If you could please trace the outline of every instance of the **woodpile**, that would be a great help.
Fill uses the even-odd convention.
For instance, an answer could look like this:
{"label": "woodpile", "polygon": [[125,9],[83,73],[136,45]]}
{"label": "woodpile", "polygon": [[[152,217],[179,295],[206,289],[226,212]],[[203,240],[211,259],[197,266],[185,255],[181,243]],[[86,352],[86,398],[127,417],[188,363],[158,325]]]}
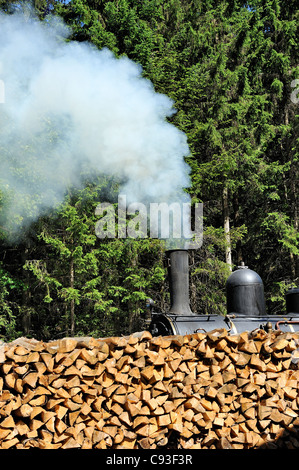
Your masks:
{"label": "woodpile", "polygon": [[299,423],[299,405],[298,334],[276,331],[268,334],[261,330],[232,335],[223,329],[185,336],[153,337],[146,331],[126,337],[112,337],[103,339],[85,338],[66,338],[48,343],[24,338],[0,346],[0,449],[19,449],[35,447],[45,449],[95,448],[99,449],[212,448],[235,449],[269,447],[298,448],[299,444],[297,434]]}

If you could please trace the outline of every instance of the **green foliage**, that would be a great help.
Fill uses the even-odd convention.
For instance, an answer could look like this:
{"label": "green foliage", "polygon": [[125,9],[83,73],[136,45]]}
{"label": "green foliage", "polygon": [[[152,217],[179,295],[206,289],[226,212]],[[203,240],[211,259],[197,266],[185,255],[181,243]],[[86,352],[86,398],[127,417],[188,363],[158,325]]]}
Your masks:
{"label": "green foliage", "polygon": [[273,213],[268,213],[266,218],[265,218],[261,227],[263,229],[267,232],[274,233],[277,240],[282,246],[286,253],[291,253],[294,255],[299,255],[299,233],[291,223],[290,225],[289,217],[282,213],[272,212]]}
{"label": "green foliage", "polygon": [[[101,180],[94,184],[88,184],[84,189],[70,192],[61,206],[50,218],[44,218],[37,231],[37,236],[40,242],[31,254],[31,259],[27,259],[25,269],[29,271],[32,278],[31,285],[36,286],[42,295],[39,299],[38,335],[91,334],[102,336],[129,331],[140,323],[140,314],[145,308],[145,300],[158,285],[163,283],[164,271],[159,267],[161,246],[157,240],[143,240],[97,239],[95,232],[96,217],[95,212],[101,191],[105,191],[107,182]],[[143,260],[151,257],[151,265]],[[72,322],[76,324],[72,332]]]}

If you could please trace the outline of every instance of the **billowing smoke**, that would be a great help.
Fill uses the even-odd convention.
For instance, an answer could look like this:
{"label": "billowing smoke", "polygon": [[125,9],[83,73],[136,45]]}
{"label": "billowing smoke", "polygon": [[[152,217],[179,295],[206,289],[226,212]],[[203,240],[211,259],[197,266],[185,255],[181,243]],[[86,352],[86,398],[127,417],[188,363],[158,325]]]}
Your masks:
{"label": "billowing smoke", "polygon": [[108,49],[98,50],[90,44],[67,41],[68,29],[60,20],[50,19],[44,22],[18,14],[8,15],[0,14],[0,47],[1,79],[5,86],[5,100],[0,105],[0,189],[4,199],[2,212],[11,228],[16,228],[21,221],[35,220],[47,210],[63,200],[68,187],[80,186],[82,173],[86,169],[94,174],[113,175],[125,182],[121,189],[129,201],[148,201],[167,202],[178,199],[178,194],[183,195],[183,188],[190,186],[189,169],[183,158],[189,154],[186,136],[166,119],[174,114],[173,103],[167,96],[157,93],[150,81],[142,77],[142,67],[125,57],[117,58]]}

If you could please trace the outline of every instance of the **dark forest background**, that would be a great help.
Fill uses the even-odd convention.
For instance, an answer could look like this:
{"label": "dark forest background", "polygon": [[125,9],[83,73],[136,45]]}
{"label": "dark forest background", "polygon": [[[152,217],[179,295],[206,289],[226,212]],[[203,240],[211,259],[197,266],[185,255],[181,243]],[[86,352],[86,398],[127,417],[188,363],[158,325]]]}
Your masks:
{"label": "dark forest background", "polygon": [[[292,84],[299,77],[298,36],[299,15],[297,0],[254,0],[247,2],[235,0],[84,0],[58,1],[36,0],[33,9],[42,22],[50,15],[59,15],[72,29],[71,40],[91,42],[98,48],[108,47],[118,57],[125,55],[142,65],[143,75],[151,80],[157,92],[164,93],[174,100],[177,111],[170,121],[187,134],[190,154],[186,159],[192,170],[192,186],[189,190],[193,203],[202,201],[204,213],[204,235],[202,248],[190,253],[190,290],[192,311],[204,314],[226,312],[225,283],[231,271],[243,261],[263,278],[268,312],[274,314],[285,313],[284,296],[286,289],[299,283],[298,185],[299,181],[299,100]],[[87,181],[83,188],[69,188],[62,204],[27,227],[19,242],[10,242],[4,229],[0,228],[0,338],[7,340],[24,335],[46,340],[69,335],[92,335],[98,337],[124,334],[144,327],[141,314],[146,310],[146,297],[154,298],[157,309],[166,310],[169,306],[169,291],[164,263],[164,248],[159,240],[147,238],[142,240],[128,239],[99,240],[94,230],[97,219],[95,209],[117,183],[111,178],[99,176]],[[0,9],[9,15],[17,8],[28,8],[26,3],[0,0]],[[9,196],[0,190],[0,216],[4,214]]]}

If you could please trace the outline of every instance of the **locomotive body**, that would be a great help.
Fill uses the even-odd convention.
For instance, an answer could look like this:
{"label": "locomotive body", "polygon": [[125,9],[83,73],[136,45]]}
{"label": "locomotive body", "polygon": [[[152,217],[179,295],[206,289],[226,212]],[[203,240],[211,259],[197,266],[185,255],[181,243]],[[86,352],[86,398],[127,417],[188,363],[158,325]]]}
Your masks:
{"label": "locomotive body", "polygon": [[242,263],[228,278],[226,284],[227,312],[225,316],[215,314],[205,315],[192,312],[189,299],[189,252],[185,249],[166,251],[171,304],[168,312],[155,312],[150,301],[148,305],[151,309],[151,314],[149,330],[153,336],[182,335],[198,332],[206,332],[220,328],[225,328],[232,334],[261,329],[268,331],[279,329],[283,331],[299,332],[299,288],[291,289],[286,293],[286,314],[278,315],[267,314],[265,302],[263,281],[260,276]]}

